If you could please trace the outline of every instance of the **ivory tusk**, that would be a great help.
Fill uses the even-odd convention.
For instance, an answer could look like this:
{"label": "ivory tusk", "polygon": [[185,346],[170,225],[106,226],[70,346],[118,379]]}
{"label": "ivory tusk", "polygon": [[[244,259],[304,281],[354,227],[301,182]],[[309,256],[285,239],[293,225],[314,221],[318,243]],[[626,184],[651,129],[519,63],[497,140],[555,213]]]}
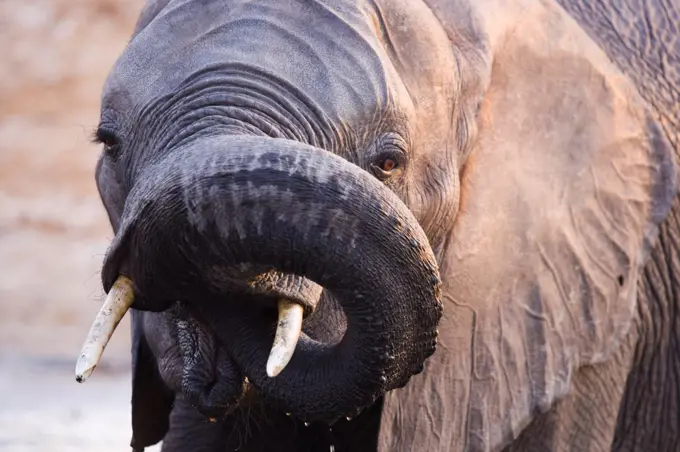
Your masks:
{"label": "ivory tusk", "polygon": [[278,320],[276,332],[273,344],[267,363],[266,369],[268,377],[276,377],[288,364],[294,353],[301,330],[303,315],[303,307],[297,303],[284,299],[278,301]]}
{"label": "ivory tusk", "polygon": [[92,373],[99,361],[107,344],[121,320],[134,301],[134,295],[132,282],[124,276],[119,276],[109,292],[104,303],[94,321],[86,338],[76,365],[76,381],[83,383]]}

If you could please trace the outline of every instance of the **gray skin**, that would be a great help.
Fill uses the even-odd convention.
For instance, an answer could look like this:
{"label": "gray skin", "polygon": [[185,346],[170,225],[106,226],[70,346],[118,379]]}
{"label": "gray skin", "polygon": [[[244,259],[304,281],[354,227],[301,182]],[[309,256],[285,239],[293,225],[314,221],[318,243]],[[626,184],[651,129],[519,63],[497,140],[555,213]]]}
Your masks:
{"label": "gray skin", "polygon": [[[103,283],[107,291],[120,273],[133,279],[137,296],[133,309],[133,448],[139,450],[164,438],[163,451],[285,450],[426,451],[678,450],[680,446],[678,323],[680,319],[680,209],[677,185],[680,124],[680,6],[658,0],[644,3],[506,0],[255,1],[159,0],[147,3],[130,42],[105,84],[98,138],[105,146],[97,171],[97,184],[116,235],[103,266]],[[289,366],[276,379],[265,376],[264,367],[275,324],[275,301],[284,296],[305,306],[304,333]]]}

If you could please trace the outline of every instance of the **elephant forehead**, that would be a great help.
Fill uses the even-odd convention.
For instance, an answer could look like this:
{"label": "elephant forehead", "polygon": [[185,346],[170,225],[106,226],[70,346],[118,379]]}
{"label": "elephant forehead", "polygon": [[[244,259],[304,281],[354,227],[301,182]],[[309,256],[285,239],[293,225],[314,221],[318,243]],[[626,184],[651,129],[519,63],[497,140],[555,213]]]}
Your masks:
{"label": "elephant forehead", "polygon": [[302,92],[331,117],[341,118],[346,121],[357,115],[371,115],[395,102],[395,79],[389,58],[385,55],[365,12],[354,3],[340,1],[327,3],[320,1],[297,2],[184,0],[171,2],[133,38],[111,73],[105,87],[105,97],[124,97],[135,104],[174,92],[190,76],[220,64],[249,68],[272,76]]}

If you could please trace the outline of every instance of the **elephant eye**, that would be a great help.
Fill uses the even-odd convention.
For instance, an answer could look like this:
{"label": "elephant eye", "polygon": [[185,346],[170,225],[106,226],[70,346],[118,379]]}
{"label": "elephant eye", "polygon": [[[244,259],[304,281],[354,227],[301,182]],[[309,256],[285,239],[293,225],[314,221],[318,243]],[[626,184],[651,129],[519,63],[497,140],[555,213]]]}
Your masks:
{"label": "elephant eye", "polygon": [[370,166],[373,174],[380,180],[385,181],[401,173],[402,171],[402,167],[399,156],[394,153],[390,153],[379,156]]}
{"label": "elephant eye", "polygon": [[381,162],[380,167],[383,171],[388,172],[389,172],[395,169],[398,165],[398,164],[394,159],[390,158],[386,158]]}
{"label": "elephant eye", "polygon": [[401,134],[394,132],[388,132],[378,137],[366,150],[367,165],[373,175],[380,180],[384,182],[401,175],[406,170],[408,159],[408,142],[403,138]]}

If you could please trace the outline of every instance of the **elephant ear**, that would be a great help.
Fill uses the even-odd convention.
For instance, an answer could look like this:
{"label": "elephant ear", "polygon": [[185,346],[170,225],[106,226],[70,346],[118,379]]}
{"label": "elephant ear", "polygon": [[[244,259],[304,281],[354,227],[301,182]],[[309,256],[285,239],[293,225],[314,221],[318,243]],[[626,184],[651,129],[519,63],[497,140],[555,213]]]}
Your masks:
{"label": "elephant ear", "polygon": [[131,310],[132,318],[132,425],[133,435],[130,446],[136,451],[142,451],[146,447],[157,443],[162,440],[169,428],[170,413],[174,402],[174,394],[167,387],[161,378],[158,371],[157,362],[150,348],[145,335],[144,318],[147,313]]}
{"label": "elephant ear", "polygon": [[461,204],[450,242],[440,263],[445,285],[445,312],[436,353],[426,363],[425,371],[403,389],[387,394],[381,427],[381,450],[498,450],[511,442],[537,413],[548,411],[555,402],[569,394],[572,376],[579,367],[604,362],[611,357],[630,328],[635,309],[637,280],[677,191],[672,148],[657,125],[650,119],[635,90],[561,8],[537,1],[501,31],[502,7],[494,10],[494,31],[487,30],[489,83],[482,97],[475,147],[463,169],[461,179]]}

